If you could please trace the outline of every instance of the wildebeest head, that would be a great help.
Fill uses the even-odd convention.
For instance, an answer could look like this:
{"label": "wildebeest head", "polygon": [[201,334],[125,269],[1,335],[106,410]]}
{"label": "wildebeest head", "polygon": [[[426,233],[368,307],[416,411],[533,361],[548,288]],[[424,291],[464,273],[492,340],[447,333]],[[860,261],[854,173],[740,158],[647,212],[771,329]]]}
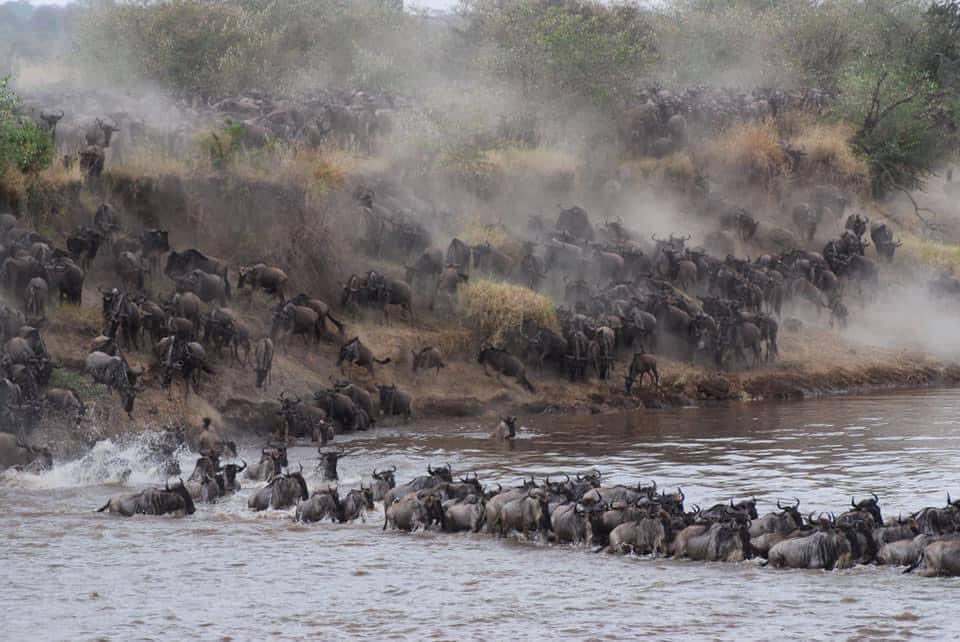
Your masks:
{"label": "wildebeest head", "polygon": [[148,252],[153,252],[162,253],[170,250],[168,231],[159,229],[148,229],[143,232],[141,236],[141,244],[144,250]]}
{"label": "wildebeest head", "polygon": [[305,500],[309,500],[309,494],[307,485],[302,473],[302,464],[300,467],[300,471],[292,473],[288,473],[287,478],[295,480],[300,488],[300,499]]}
{"label": "wildebeest head", "polygon": [[468,476],[459,478],[460,483],[469,485],[474,487],[477,494],[482,495],[483,493],[483,488],[479,481],[476,473],[473,473],[473,477]]}
{"label": "wildebeest head", "polygon": [[436,468],[432,468],[428,463],[428,473],[432,476],[436,477],[447,483],[453,483],[452,470],[449,464]]}
{"label": "wildebeest head", "polygon": [[360,492],[363,498],[364,504],[368,510],[373,510],[375,506],[374,505],[374,495],[373,488],[369,486],[366,488],[361,480]]}
{"label": "wildebeest head", "polygon": [[336,451],[328,451],[318,450],[318,452],[323,470],[323,479],[327,481],[334,481],[339,479],[338,474],[337,467],[339,459],[344,455],[345,452],[342,448]]}
{"label": "wildebeest head", "polygon": [[251,276],[253,268],[247,267],[240,267],[238,271],[239,273],[237,288],[242,289],[246,283],[247,278]]}
{"label": "wildebeest head", "polygon": [[389,469],[381,471],[374,469],[372,474],[373,478],[386,483],[390,488],[394,488],[396,486],[395,479],[396,466],[393,466]]}
{"label": "wildebeest head", "polygon": [[227,464],[223,466],[223,468],[225,479],[228,485],[232,485],[235,483],[237,474],[244,471],[247,467],[246,461],[241,459],[242,465],[234,464]]}
{"label": "wildebeest head", "polygon": [[336,365],[340,367],[344,362],[351,363],[355,362],[359,357],[359,337],[355,337],[341,347]]}
{"label": "wildebeest head", "polygon": [[168,482],[165,487],[166,492],[174,494],[180,497],[183,503],[185,514],[190,515],[195,514],[195,505],[189,491],[181,478],[178,485],[171,488]]}
{"label": "wildebeest head", "polygon": [[851,497],[851,505],[854,510],[865,512],[870,514],[873,518],[877,526],[881,526],[883,522],[881,511],[879,505],[879,499],[877,495],[871,492],[872,497],[856,502],[855,498]]}

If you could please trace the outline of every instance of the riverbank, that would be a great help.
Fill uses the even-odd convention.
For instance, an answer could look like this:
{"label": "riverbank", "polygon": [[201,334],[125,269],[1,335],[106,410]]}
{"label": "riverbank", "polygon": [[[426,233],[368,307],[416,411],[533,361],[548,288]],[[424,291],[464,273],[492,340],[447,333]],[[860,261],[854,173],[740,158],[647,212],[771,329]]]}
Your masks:
{"label": "riverbank", "polygon": [[[654,390],[649,383],[625,396],[622,382],[628,354],[620,354],[612,378],[575,384],[553,374],[531,371],[527,374],[536,387],[535,394],[525,391],[511,379],[487,376],[476,361],[473,335],[465,328],[435,329],[359,322],[350,324],[350,336],[360,336],[379,358],[390,358],[390,364],[376,366],[372,377],[365,369],[347,367],[342,373],[336,366],[339,338],[333,335],[315,346],[295,342],[289,347],[278,347],[271,384],[265,389],[256,389],[252,367],[232,362],[225,352],[214,364],[215,374],[203,376],[200,392],[187,394],[179,381],[169,390],[161,389],[155,360],[146,350],[127,354],[132,366],[143,369],[143,386],[132,420],[121,410],[118,398],[80,373],[91,339],[98,333],[99,317],[95,306],[58,309],[45,333],[48,349],[62,367],[55,376],[55,384],[77,389],[89,408],[79,427],[63,418],[49,417],[33,436],[34,441],[52,443],[63,452],[76,452],[81,445],[167,426],[197,427],[204,416],[212,416],[224,432],[240,439],[267,439],[274,428],[281,391],[310,401],[313,391],[347,377],[376,396],[376,386],[394,384],[413,395],[414,419],[473,419],[493,425],[498,415],[591,414],[761,400],[779,401],[862,393],[879,390],[950,386],[960,383],[960,366],[925,353],[874,347],[860,344],[831,329],[806,324],[796,332],[780,332],[780,357],[755,369],[725,373],[659,357],[660,387]],[[446,367],[439,371],[412,373],[411,350],[424,345],[437,346],[446,356]],[[381,418],[380,425],[399,425],[399,418]]]}

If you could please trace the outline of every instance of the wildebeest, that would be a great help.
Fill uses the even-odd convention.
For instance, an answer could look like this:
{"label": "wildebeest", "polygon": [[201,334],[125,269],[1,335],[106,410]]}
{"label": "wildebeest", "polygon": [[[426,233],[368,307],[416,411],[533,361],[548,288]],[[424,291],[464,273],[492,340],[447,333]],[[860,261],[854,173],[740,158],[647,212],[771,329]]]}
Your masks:
{"label": "wildebeest", "polygon": [[317,313],[321,329],[325,328],[325,321],[328,320],[336,327],[339,334],[343,336],[344,330],[344,326],[342,322],[333,317],[330,306],[324,302],[318,299],[309,297],[305,294],[301,293],[289,301],[295,305],[311,309]]}
{"label": "wildebeest", "polygon": [[418,351],[412,350],[412,368],[414,373],[423,370],[436,369],[436,374],[439,375],[441,369],[446,367],[441,354],[439,350],[431,346],[427,346]]}
{"label": "wildebeest", "polygon": [[162,373],[161,378],[161,383],[164,388],[170,388],[175,375],[179,374],[183,379],[185,387],[185,395],[189,395],[191,384],[195,393],[200,394],[200,373],[205,372],[209,374],[215,374],[214,370],[210,367],[205,350],[201,344],[196,342],[186,342],[174,340],[161,364]]}
{"label": "wildebeest", "polygon": [[489,274],[502,278],[506,278],[512,272],[514,260],[506,253],[492,246],[489,242],[472,247],[474,266],[479,272]]}
{"label": "wildebeest", "polygon": [[343,371],[342,363],[346,362],[367,369],[371,377],[374,376],[374,363],[384,365],[391,362],[391,358],[379,359],[375,358],[372,351],[362,343],[358,337],[354,337],[341,347],[336,366]]}
{"label": "wildebeest", "polygon": [[46,307],[49,296],[47,283],[43,278],[35,277],[29,281],[24,292],[24,311],[29,319],[42,320],[46,318]]}
{"label": "wildebeest", "polygon": [[116,389],[120,395],[124,409],[128,415],[132,415],[137,391],[130,377],[139,374],[135,371],[131,370],[125,359],[121,356],[110,356],[101,352],[92,352],[85,360],[85,371],[91,375],[96,382],[106,385],[110,389]]}
{"label": "wildebeest", "polygon": [[332,522],[338,522],[342,513],[342,507],[336,486],[316,491],[305,501],[298,504],[295,514],[295,520],[302,522],[319,522],[328,517]]}
{"label": "wildebeest", "polygon": [[236,289],[240,290],[247,284],[254,291],[259,288],[270,294],[275,296],[282,302],[285,298],[285,288],[288,281],[288,275],[280,269],[275,267],[269,267],[261,262],[252,266],[239,268],[239,277]]}
{"label": "wildebeest", "polygon": [[483,497],[476,495],[470,495],[463,499],[451,499],[442,503],[442,508],[445,516],[444,525],[444,530],[448,532],[479,532],[483,525],[485,512]]}
{"label": "wildebeest", "polygon": [[61,303],[65,302],[76,305],[81,305],[85,274],[84,270],[70,259],[66,257],[58,257],[47,269],[51,291],[57,295]]}
{"label": "wildebeest", "polygon": [[318,468],[322,469],[322,477],[323,481],[337,481],[339,478],[337,466],[340,459],[346,452],[342,449],[331,451],[318,450],[320,462]]}
{"label": "wildebeest", "polygon": [[395,479],[396,466],[392,466],[391,468],[381,471],[374,469],[372,475],[373,480],[372,487],[373,496],[375,501],[383,501],[387,494],[396,486]]}
{"label": "wildebeest", "polygon": [[413,492],[385,505],[385,515],[383,531],[389,527],[408,532],[412,532],[420,528],[426,529],[435,521],[439,522],[442,529],[445,524],[445,516],[440,498],[429,489]]}
{"label": "wildebeest", "polygon": [[138,255],[132,252],[126,251],[120,253],[116,258],[114,264],[114,269],[119,277],[123,287],[129,291],[142,291],[145,285],[144,276],[145,270]]}
{"label": "wildebeest", "polygon": [[191,515],[195,512],[194,502],[182,479],[178,485],[171,488],[168,483],[164,489],[147,489],[135,494],[119,495],[112,498],[103,506],[96,512],[107,511],[129,517],[136,514],[161,515],[172,513]]}
{"label": "wildebeest", "polygon": [[854,564],[855,558],[847,529],[828,528],[809,535],[785,540],[774,545],[768,552],[769,564],[775,568],[798,568],[832,570],[836,568],[849,568]]}
{"label": "wildebeest", "polygon": [[86,406],[80,398],[76,391],[72,389],[56,388],[47,389],[46,396],[46,401],[48,406],[55,411],[69,417],[74,417],[77,424],[81,422],[86,413]]}
{"label": "wildebeest", "polygon": [[525,539],[529,539],[530,530],[540,532],[541,536],[545,541],[552,528],[550,518],[547,493],[542,489],[532,489],[522,496],[505,503],[500,510],[494,527],[501,537],[505,537],[510,531],[517,531],[522,533]]}
{"label": "wildebeest", "polygon": [[289,473],[285,475],[274,477],[268,485],[250,497],[248,501],[248,508],[255,511],[262,511],[268,508],[279,509],[287,508],[294,505],[298,499],[305,500],[309,499],[308,487],[302,473],[302,464],[299,472]]}
{"label": "wildebeest", "polygon": [[93,227],[81,227],[66,239],[66,247],[72,259],[79,262],[82,269],[87,271],[99,252],[99,246],[104,242],[105,236]]}
{"label": "wildebeest", "polygon": [[659,511],[656,516],[651,516],[635,521],[627,522],[619,525],[610,532],[607,551],[613,553],[644,555],[652,555],[656,558],[660,555],[667,556],[671,525],[670,516],[665,512]]}
{"label": "wildebeest", "polygon": [[287,451],[286,447],[281,446],[279,447],[266,448],[261,451],[261,457],[258,463],[253,466],[248,467],[246,474],[247,479],[258,481],[270,481],[272,478],[281,474],[282,468],[288,466]]}
{"label": "wildebeest", "polygon": [[878,255],[890,262],[893,260],[896,249],[902,245],[902,241],[895,241],[893,233],[886,223],[873,223],[870,228],[870,236]]}
{"label": "wildebeest", "polygon": [[215,302],[222,307],[226,307],[227,303],[230,299],[230,285],[224,276],[209,273],[199,269],[194,269],[186,275],[175,280],[178,293],[192,292],[204,302],[208,303]]}
{"label": "wildebeest", "polygon": [[411,493],[426,489],[430,489],[445,483],[449,484],[453,482],[452,472],[449,465],[442,466],[437,468],[428,465],[428,474],[417,477],[403,485],[397,486],[388,491],[384,499],[385,506],[391,505],[395,500],[406,496]]}
{"label": "wildebeest", "polygon": [[751,558],[752,552],[746,524],[740,524],[736,522],[689,526],[678,534],[674,543],[674,552],[677,557],[688,557],[692,559],[703,561],[713,561],[736,562]]}
{"label": "wildebeest", "polygon": [[168,256],[164,272],[166,276],[175,281],[190,274],[195,270],[200,270],[206,273],[222,276],[225,283],[229,285],[227,264],[224,260],[208,256],[192,248],[183,252],[171,251]]}
{"label": "wildebeest", "polygon": [[542,372],[544,363],[549,361],[555,364],[558,368],[562,368],[567,354],[567,340],[559,334],[549,329],[542,328],[532,337],[520,334],[527,342],[527,357],[532,353],[534,362],[538,370]]}
{"label": "wildebeest", "polygon": [[821,210],[813,207],[807,203],[800,203],[793,208],[791,214],[791,218],[801,237],[803,239],[809,242],[813,240],[822,217]]}
{"label": "wildebeest", "polygon": [[352,275],[344,286],[340,305],[345,308],[363,306],[381,307],[385,323],[389,323],[389,306],[397,306],[402,309],[408,320],[412,320],[412,291],[410,285],[401,280],[388,277],[376,271],[370,271],[362,281],[357,275]]}
{"label": "wildebeest", "polygon": [[273,341],[269,338],[261,338],[254,347],[254,355],[256,378],[256,388],[264,388],[271,380],[272,364],[274,353]]}
{"label": "wildebeest", "polygon": [[648,376],[655,389],[658,389],[660,380],[658,370],[656,357],[640,352],[633,355],[629,368],[628,375],[624,377],[625,381],[625,394],[630,395],[633,386],[639,378],[640,387],[643,385],[644,376]]}
{"label": "wildebeest", "polygon": [[465,273],[461,271],[459,267],[453,265],[449,265],[438,276],[432,295],[429,307],[433,311],[436,307],[439,299],[445,305],[452,309],[456,300],[457,291],[460,285],[468,282],[469,276]]}
{"label": "wildebeest", "polygon": [[468,270],[471,265],[471,248],[458,238],[454,238],[450,243],[447,249],[445,257],[445,261],[448,267],[452,267],[461,270]]}
{"label": "wildebeest", "polygon": [[500,421],[496,429],[491,433],[490,437],[495,440],[502,441],[515,439],[516,435],[516,428],[517,416],[507,416],[505,417],[500,417]]}
{"label": "wildebeest", "polygon": [[909,567],[905,572],[911,572],[917,568],[921,568],[921,574],[928,577],[941,576],[960,576],[960,540],[950,540],[933,542],[925,547],[920,555],[920,559]]}
{"label": "wildebeest", "polygon": [[487,345],[482,347],[477,357],[477,362],[483,366],[484,373],[489,376],[488,366],[493,368],[498,378],[502,375],[513,377],[526,389],[532,393],[536,392],[534,386],[526,377],[526,370],[521,361],[504,350]]}
{"label": "wildebeest", "polygon": [[289,343],[295,335],[301,336],[305,345],[309,343],[309,337],[313,337],[315,343],[319,342],[322,332],[321,319],[317,312],[310,308],[296,305],[288,301],[278,305],[273,314],[271,336],[275,341],[279,341],[283,332],[286,336],[285,344],[289,347]]}
{"label": "wildebeest", "polygon": [[35,471],[48,470],[53,467],[53,458],[50,450],[45,447],[36,447],[27,444],[14,435],[6,432],[0,432],[0,472],[11,467],[21,470]]}
{"label": "wildebeest", "polygon": [[409,393],[399,390],[395,384],[389,385],[377,385],[380,396],[380,406],[381,416],[394,416],[399,415],[403,417],[405,423],[409,422],[412,412],[412,398]]}
{"label": "wildebeest", "polygon": [[170,250],[168,231],[159,229],[147,229],[142,232],[140,237],[141,255],[147,262],[152,273],[159,267],[159,260],[162,255]]}

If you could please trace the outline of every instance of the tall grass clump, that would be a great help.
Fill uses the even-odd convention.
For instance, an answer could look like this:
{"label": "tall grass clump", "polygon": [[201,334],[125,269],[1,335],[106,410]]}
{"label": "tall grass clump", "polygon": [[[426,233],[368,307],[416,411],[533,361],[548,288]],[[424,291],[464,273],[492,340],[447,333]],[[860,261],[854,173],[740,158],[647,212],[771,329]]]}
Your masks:
{"label": "tall grass clump", "polygon": [[460,290],[460,299],[463,318],[469,326],[487,340],[497,345],[503,345],[512,338],[518,336],[527,324],[558,330],[559,326],[552,301],[549,297],[522,286],[487,280],[477,280],[469,283]]}

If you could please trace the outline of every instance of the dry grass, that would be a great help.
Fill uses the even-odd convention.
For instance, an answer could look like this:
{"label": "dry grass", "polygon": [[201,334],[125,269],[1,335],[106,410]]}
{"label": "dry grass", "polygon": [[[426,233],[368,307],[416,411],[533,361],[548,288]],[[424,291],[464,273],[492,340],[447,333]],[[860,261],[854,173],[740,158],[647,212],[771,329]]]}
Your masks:
{"label": "dry grass", "polygon": [[548,148],[523,149],[519,148],[502,148],[484,152],[484,158],[509,174],[515,173],[541,175],[541,176],[574,175],[577,169],[575,159],[570,155],[562,151]]}
{"label": "dry grass", "polygon": [[10,200],[16,200],[23,201],[27,198],[28,184],[28,179],[17,167],[11,164],[6,167],[0,178],[0,193],[5,193]]}
{"label": "dry grass", "polygon": [[779,135],[772,119],[735,125],[720,133],[714,140],[707,143],[704,151],[706,160],[726,172],[745,173],[751,177],[771,177],[782,170],[787,160],[786,156],[779,143]]}
{"label": "dry grass", "polygon": [[488,243],[493,247],[517,259],[522,255],[522,246],[515,238],[511,237],[509,231],[501,225],[492,224],[484,225],[477,223],[470,223],[458,237],[465,243],[469,245],[480,245]]}
{"label": "dry grass", "polygon": [[190,175],[195,169],[188,159],[171,156],[162,149],[149,147],[139,147],[127,158],[120,163],[112,164],[109,169],[110,174],[134,179],[146,176],[174,175],[184,177]]}
{"label": "dry grass", "polygon": [[829,124],[819,123],[810,123],[805,127],[801,127],[789,141],[792,146],[803,151],[806,155],[808,162],[826,168],[827,172],[846,183],[865,184],[869,178],[869,169],[865,161],[854,154],[850,144],[854,131],[849,125],[842,123]]}
{"label": "dry grass", "polygon": [[64,304],[55,308],[50,316],[51,329],[75,333],[86,333],[92,336],[99,334],[103,323],[100,309],[93,306],[80,306],[69,304]]}
{"label": "dry grass", "polygon": [[923,240],[916,237],[907,235],[902,238],[903,245],[898,251],[897,257],[905,261],[939,270],[960,274],[960,245],[956,245],[927,240]]}
{"label": "dry grass", "polygon": [[74,162],[69,168],[64,166],[60,159],[55,159],[53,165],[40,173],[40,179],[53,186],[61,186],[83,182],[83,176],[78,163]]}
{"label": "dry grass", "polygon": [[675,152],[662,158],[642,158],[635,161],[630,161],[623,164],[634,174],[640,175],[648,179],[658,179],[668,178],[686,181],[693,179],[697,173],[693,160],[686,152]]}
{"label": "dry grass", "polygon": [[487,280],[472,281],[460,289],[460,295],[462,313],[467,323],[484,337],[495,344],[502,345],[511,337],[519,333],[527,322],[555,330],[559,329],[552,300],[548,297],[521,286]]}

